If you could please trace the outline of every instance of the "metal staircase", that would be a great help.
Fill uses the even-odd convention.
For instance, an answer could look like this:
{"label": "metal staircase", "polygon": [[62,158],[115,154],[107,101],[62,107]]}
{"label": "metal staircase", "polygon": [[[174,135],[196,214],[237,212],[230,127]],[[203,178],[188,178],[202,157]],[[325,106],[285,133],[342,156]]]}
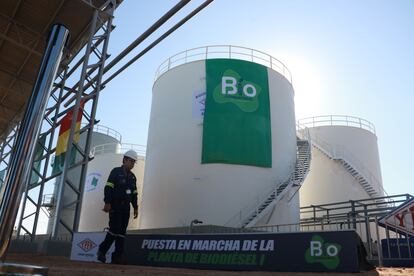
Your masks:
{"label": "metal staircase", "polygon": [[288,191],[292,188],[299,189],[305,178],[309,170],[310,163],[311,157],[311,148],[309,140],[297,138],[297,158],[295,166],[295,170],[291,173],[287,180],[283,181],[279,186],[278,184],[267,197],[241,222],[241,227],[248,227],[253,225],[261,218],[271,210]]}
{"label": "metal staircase", "polygon": [[[371,176],[371,179],[359,170],[357,168],[352,162],[348,160],[344,153],[345,150],[337,151],[330,149],[329,145],[318,138],[313,136],[312,139],[312,146],[317,149],[330,159],[338,162],[343,165],[343,166],[361,185],[367,193],[371,198],[383,196],[373,186],[374,181]],[[376,185],[377,187],[381,187],[380,185]]]}
{"label": "metal staircase", "polygon": [[380,196],[375,190],[375,189],[371,187],[370,183],[366,180],[364,176],[359,173],[352,165],[345,160],[343,159],[339,159],[338,161],[343,164],[343,165],[352,175],[363,187],[370,197],[376,197]]}

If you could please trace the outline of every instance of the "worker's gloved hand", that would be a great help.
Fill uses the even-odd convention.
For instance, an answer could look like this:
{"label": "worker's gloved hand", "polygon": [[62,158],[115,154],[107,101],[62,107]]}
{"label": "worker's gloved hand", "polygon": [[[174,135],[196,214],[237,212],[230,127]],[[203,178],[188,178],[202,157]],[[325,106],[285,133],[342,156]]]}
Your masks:
{"label": "worker's gloved hand", "polygon": [[105,203],[104,208],[102,210],[107,213],[108,212],[111,210],[111,204],[109,203]]}
{"label": "worker's gloved hand", "polygon": [[136,219],[138,215],[138,208],[134,209],[134,219]]}

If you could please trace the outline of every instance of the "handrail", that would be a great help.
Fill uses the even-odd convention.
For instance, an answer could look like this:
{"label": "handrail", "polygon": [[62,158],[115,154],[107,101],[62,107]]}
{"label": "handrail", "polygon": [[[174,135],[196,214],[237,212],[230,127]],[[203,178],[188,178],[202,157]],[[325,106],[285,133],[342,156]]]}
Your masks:
{"label": "handrail", "polygon": [[364,119],[357,117],[353,116],[341,115],[323,115],[321,116],[309,117],[298,120],[298,123],[307,127],[331,126],[349,126],[356,127],[367,130],[376,135],[375,127],[372,123]]}
{"label": "handrail", "polygon": [[[112,137],[116,139],[121,143],[122,141],[122,135],[117,131],[109,127],[102,125],[94,125],[93,130],[93,131],[98,133],[105,134]],[[89,125],[85,123],[82,123],[81,126],[83,127],[87,125]]]}
{"label": "handrail", "polygon": [[308,142],[310,146],[312,141],[312,137],[310,131],[308,127],[302,124],[298,121],[296,124],[296,132],[297,136],[301,139],[309,141]]}
{"label": "handrail", "polygon": [[353,167],[358,170],[358,173],[374,186],[381,192],[383,192],[383,194],[388,196],[388,194],[383,187],[381,181],[379,181],[375,175],[367,168],[366,168],[360,160],[348,150],[344,147],[342,146],[338,146],[335,153],[336,156],[344,160]]}
{"label": "handrail", "polygon": [[128,143],[108,143],[104,144],[98,145],[92,148],[91,151],[90,155],[93,156],[102,154],[107,153],[123,153],[127,151],[132,149],[136,151],[137,152],[139,157],[145,158],[146,151],[146,147],[143,145],[134,144]]}
{"label": "handrail", "polygon": [[[376,211],[377,208],[370,209],[372,206],[376,206],[378,205],[377,201],[383,200],[389,202],[393,202],[394,204],[393,206],[385,205],[384,207],[391,209],[400,204],[414,197],[410,194],[397,194],[399,195],[385,196],[352,200],[342,201],[340,202],[312,205],[300,207],[300,213],[305,215],[308,214],[316,214],[321,213],[326,214],[328,211],[331,215],[333,211],[340,212],[343,210],[349,210],[354,202],[359,204],[355,204],[355,212],[358,213]],[[367,211],[364,207],[368,207]],[[337,213],[340,214],[345,214],[343,213]]]}
{"label": "handrail", "polygon": [[147,146],[143,145],[128,143],[122,143],[121,146],[120,151],[121,149],[121,153],[124,153],[129,150],[135,150],[138,154],[140,156],[145,157],[146,155],[146,147]]}
{"label": "handrail", "polygon": [[[270,189],[265,191],[258,194],[255,202],[251,202],[243,207],[239,212],[231,217],[224,225],[229,226],[238,226],[243,227],[243,222],[250,216],[255,213],[259,216],[259,209],[263,203],[265,201],[275,192],[275,199],[283,197],[284,193],[288,190],[289,186],[294,184],[300,187],[299,181],[303,181],[306,176],[308,169],[304,168],[305,164],[300,163],[299,152],[297,149],[296,154],[296,163],[293,172],[286,176],[282,181],[278,182],[278,186],[274,186]],[[308,141],[309,145],[309,152],[311,145],[311,137],[308,129],[304,128],[300,134],[300,138]],[[283,190],[278,196],[277,192],[280,186],[287,184]],[[295,174],[298,170],[302,174],[300,175]],[[309,162],[311,158],[310,151],[309,154]]]}
{"label": "handrail", "polygon": [[163,74],[173,68],[190,62],[216,58],[223,58],[244,60],[254,62],[265,66],[274,70],[282,75],[292,84],[292,77],[288,68],[279,60],[261,51],[260,51],[245,47],[229,45],[213,45],[209,46],[205,46],[189,49],[178,53],[170,57],[160,64],[156,72],[154,83]]}
{"label": "handrail", "polygon": [[[345,146],[339,145],[332,145],[320,138],[318,134],[312,133],[312,143],[323,151],[333,159],[341,159],[345,161],[358,171],[359,174],[363,177],[369,182],[371,186],[375,187],[376,192],[383,192],[383,194],[388,196],[388,194],[383,187],[382,184],[372,172],[364,166],[362,162],[349,151]],[[303,123],[298,121],[298,125],[299,124],[303,125]]]}
{"label": "handrail", "polygon": [[280,186],[284,183],[289,182],[287,181],[292,181],[293,177],[293,174],[289,174],[283,181],[278,182],[279,185],[271,187],[271,189],[269,189],[264,192],[259,193],[256,197],[256,200],[251,202],[247,205],[246,205],[238,212],[234,215],[224,224],[225,226],[238,227],[242,227],[243,221],[248,218],[251,214],[257,211],[257,210],[264,201]]}

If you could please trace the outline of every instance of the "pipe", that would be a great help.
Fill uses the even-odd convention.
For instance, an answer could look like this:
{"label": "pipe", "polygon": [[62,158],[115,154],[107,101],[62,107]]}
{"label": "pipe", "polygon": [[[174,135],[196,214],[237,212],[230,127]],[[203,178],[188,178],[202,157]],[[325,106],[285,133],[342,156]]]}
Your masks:
{"label": "pipe", "polygon": [[177,12],[190,2],[190,0],[182,0],[173,7],[148,29],[142,34],[126,48],[119,54],[106,66],[105,65],[105,69],[104,73],[108,71],[109,70],[134,49],[142,42],[154,32]]}
{"label": "pipe", "polygon": [[[182,0],[174,6],[143,33],[136,39],[126,48],[112,60],[108,64],[104,69],[104,75],[108,71],[114,66],[123,58],[127,55],[141,43],[153,33],[167,21],[175,14],[192,0]],[[86,91],[90,87],[93,82],[95,82],[97,77],[94,77],[90,82],[86,84],[83,90]],[[67,107],[74,101],[76,97],[74,96],[66,102],[63,106]],[[75,90],[80,84],[84,85],[79,82],[72,87],[72,90]],[[88,73],[92,74],[96,69],[91,69]]]}
{"label": "pipe", "polygon": [[1,191],[0,218],[0,258],[3,262],[12,234],[13,228],[19,207],[22,195],[30,175],[31,167],[33,160],[35,147],[46,107],[47,102],[50,96],[50,93],[62,56],[63,49],[67,41],[69,33],[68,29],[62,25],[53,25],[49,36],[47,46],[45,50],[37,77],[22,120],[8,170],[5,179],[5,185]]}
{"label": "pipe", "polygon": [[[115,72],[102,83],[102,86],[104,86],[108,83],[123,71],[136,61],[142,56],[168,36],[194,16],[212,2],[215,0],[207,0],[204,2],[198,7],[185,17],[172,27],[166,32],[148,46]],[[108,68],[107,67],[105,67],[105,72],[106,72],[110,69],[106,70]]]}

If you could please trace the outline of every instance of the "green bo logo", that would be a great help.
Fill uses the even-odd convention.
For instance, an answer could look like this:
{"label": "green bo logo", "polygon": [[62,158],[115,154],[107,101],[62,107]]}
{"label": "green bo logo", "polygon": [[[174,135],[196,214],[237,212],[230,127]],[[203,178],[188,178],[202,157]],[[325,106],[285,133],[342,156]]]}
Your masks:
{"label": "green bo logo", "polygon": [[[225,94],[232,95],[237,94],[238,90],[237,85],[237,79],[233,77],[229,76],[223,76],[222,79],[222,94],[227,95]],[[251,84],[247,83],[248,84],[243,84],[242,89],[244,96],[252,98],[252,97],[256,96],[257,92],[256,88]]]}
{"label": "green bo logo", "polygon": [[320,263],[329,269],[335,269],[339,264],[340,260],[338,256],[341,249],[341,245],[333,243],[328,243],[323,240],[323,238],[318,235],[314,235],[310,243],[310,247],[306,251],[305,258],[308,263]]}
{"label": "green bo logo", "polygon": [[221,83],[216,86],[213,92],[213,97],[216,102],[221,104],[224,103],[233,103],[243,111],[246,112],[253,112],[258,109],[259,103],[258,96],[262,90],[260,86],[255,83],[248,81],[244,79],[235,71],[231,69],[227,69],[223,74],[221,78]]}

